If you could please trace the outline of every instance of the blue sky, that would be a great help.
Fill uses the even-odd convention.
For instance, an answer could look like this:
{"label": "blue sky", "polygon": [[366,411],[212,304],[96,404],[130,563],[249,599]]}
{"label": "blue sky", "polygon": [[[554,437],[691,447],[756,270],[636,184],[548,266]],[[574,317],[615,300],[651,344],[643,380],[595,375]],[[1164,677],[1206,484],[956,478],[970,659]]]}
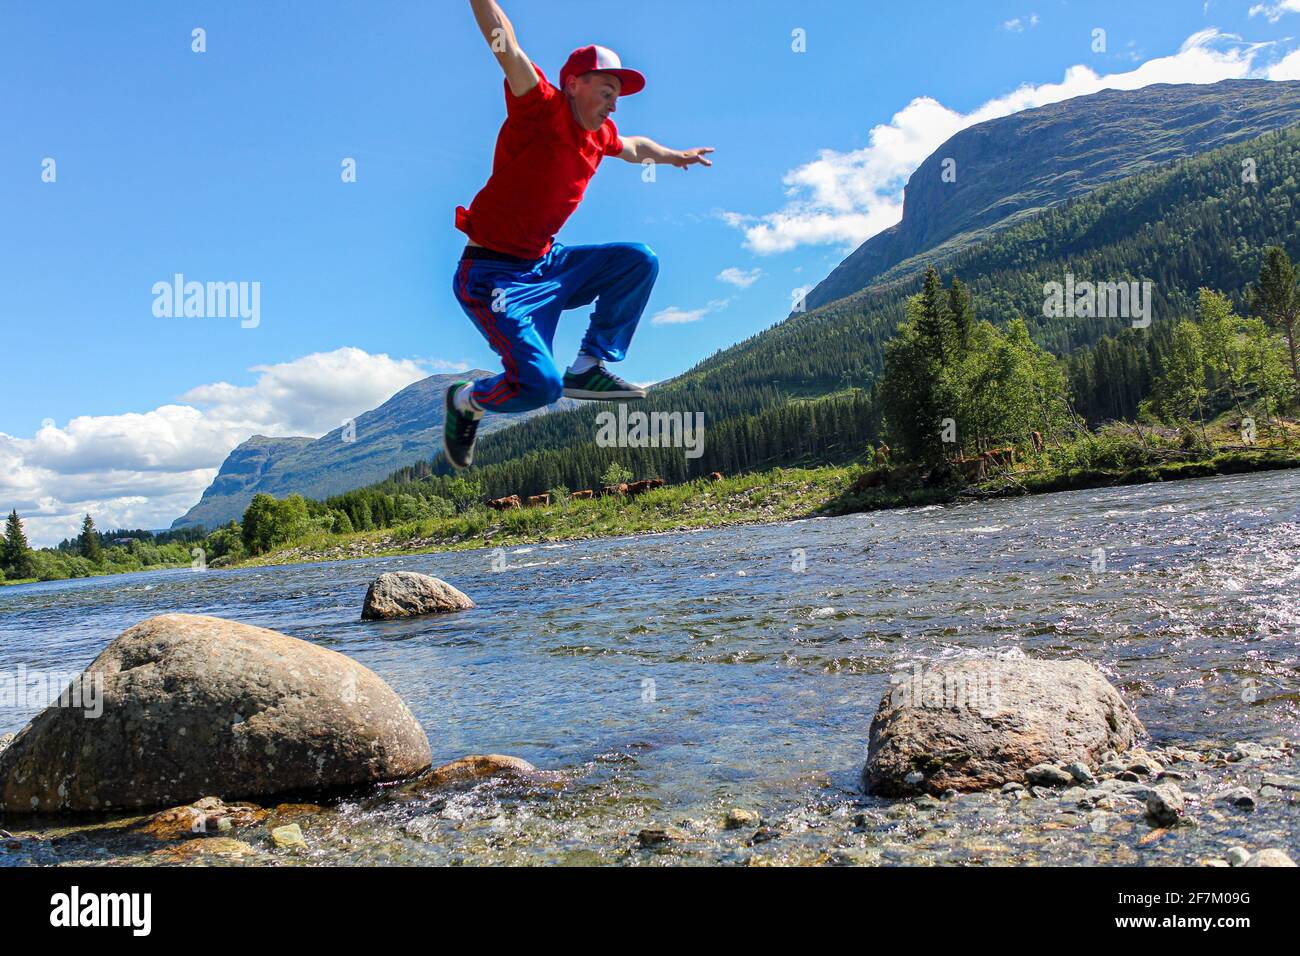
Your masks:
{"label": "blue sky", "polygon": [[[88,508],[102,525],[164,526],[195,501],[230,448],[251,434],[321,434],[424,374],[471,365],[493,368],[495,358],[451,298],[449,282],[464,237],[452,227],[453,210],[483,186],[504,110],[501,76],[464,2],[38,4],[5,0],[0,5],[0,313],[6,353],[0,385],[0,508],[18,507],[41,544],[62,537]],[[665,0],[652,4],[505,0],[524,48],[552,78],[573,47],[598,41],[648,76],[647,91],[621,101],[615,119],[622,133],[647,135],[671,147],[715,146],[713,169],[659,169],[656,183],[643,183],[637,167],[608,159],[559,238],[567,243],[643,240],[661,256],[660,280],[621,374],[638,382],[661,380],[787,316],[794,288],[815,284],[860,241],[896,220],[905,175],[951,133],[975,121],[1111,85],[1205,81],[1231,76],[1300,77],[1300,1],[882,3],[755,0],[743,4]],[[151,289],[178,272],[190,280],[260,282],[260,323],[244,329],[236,319],[156,318]],[[586,320],[581,311],[566,315],[556,345],[563,361],[575,350]],[[340,181],[345,157],[357,162],[357,183]],[[206,53],[190,49],[195,27],[206,30]],[[806,31],[806,53],[792,50],[795,29]],[[55,160],[55,182],[41,181],[45,159]],[[1091,49],[1099,26],[1107,32],[1105,52]]]}

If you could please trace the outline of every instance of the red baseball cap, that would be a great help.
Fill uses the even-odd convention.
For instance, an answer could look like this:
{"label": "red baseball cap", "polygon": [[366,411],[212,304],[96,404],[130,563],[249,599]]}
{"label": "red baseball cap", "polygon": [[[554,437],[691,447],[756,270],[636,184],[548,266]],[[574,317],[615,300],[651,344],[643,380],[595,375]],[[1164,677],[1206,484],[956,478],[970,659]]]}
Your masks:
{"label": "red baseball cap", "polygon": [[643,90],[646,84],[645,77],[638,71],[623,68],[620,58],[614,51],[600,45],[589,45],[573,51],[560,72],[560,88],[564,89],[570,76],[579,77],[589,72],[598,71],[613,74],[621,79],[621,95],[631,95]]}

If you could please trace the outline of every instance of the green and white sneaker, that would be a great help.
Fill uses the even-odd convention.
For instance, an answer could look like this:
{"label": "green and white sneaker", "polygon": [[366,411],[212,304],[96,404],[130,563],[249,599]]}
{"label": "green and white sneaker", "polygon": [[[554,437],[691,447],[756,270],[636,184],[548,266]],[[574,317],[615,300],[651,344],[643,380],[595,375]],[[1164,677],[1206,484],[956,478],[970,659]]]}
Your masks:
{"label": "green and white sneaker", "polygon": [[580,374],[566,371],[563,380],[563,396],[583,400],[616,401],[626,401],[643,399],[647,396],[644,389],[629,383],[605,369],[602,362],[598,362]]}
{"label": "green and white sneaker", "polygon": [[445,393],[445,418],[443,440],[444,453],[450,464],[457,469],[467,469],[472,463],[477,429],[483,413],[476,416],[470,413],[460,411],[455,405],[454,396],[458,390],[469,383],[464,380],[452,384]]}

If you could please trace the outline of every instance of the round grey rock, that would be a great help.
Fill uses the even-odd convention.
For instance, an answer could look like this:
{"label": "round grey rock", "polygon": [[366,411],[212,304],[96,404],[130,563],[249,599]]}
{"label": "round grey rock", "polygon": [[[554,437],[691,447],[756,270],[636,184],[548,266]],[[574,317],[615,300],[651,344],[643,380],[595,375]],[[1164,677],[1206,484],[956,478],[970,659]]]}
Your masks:
{"label": "round grey rock", "polygon": [[1130,749],[1145,730],[1120,695],[1092,665],[1082,661],[973,658],[941,663],[918,678],[898,684],[882,699],[870,727],[868,757],[862,775],[865,790],[883,796],[907,796],[922,792],[938,794],[950,788],[965,792],[998,787],[1009,781],[1024,782],[1028,770],[1040,764],[1100,763],[1107,751],[1121,752]]}
{"label": "round grey rock", "polygon": [[226,799],[305,791],[321,791],[405,778],[431,765],[430,745],[420,725],[399,697],[376,674],[344,655],[273,631],[207,616],[168,614],[148,619],[117,636],[81,676],[83,686],[102,685],[101,713],[56,704],[39,714],[0,755],[0,810],[37,813],[172,806],[210,795]]}
{"label": "round grey rock", "polygon": [[362,612],[362,620],[385,620],[472,609],[477,606],[468,596],[453,586],[435,577],[414,572],[384,572],[370,586],[366,595]]}

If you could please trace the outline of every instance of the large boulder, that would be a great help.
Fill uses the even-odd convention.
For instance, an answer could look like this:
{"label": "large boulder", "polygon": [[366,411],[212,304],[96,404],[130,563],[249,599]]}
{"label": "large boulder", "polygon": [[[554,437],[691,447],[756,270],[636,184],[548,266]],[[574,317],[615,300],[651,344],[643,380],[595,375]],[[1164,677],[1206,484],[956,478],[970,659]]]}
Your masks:
{"label": "large boulder", "polygon": [[470,598],[458,589],[437,578],[418,573],[401,571],[383,573],[369,586],[362,612],[362,620],[382,620],[471,609],[476,606]]}
{"label": "large boulder", "polygon": [[170,614],[149,619],[118,635],[89,667],[80,680],[102,682],[102,713],[56,705],[40,713],[0,755],[0,810],[15,812],[84,811],[174,805],[205,796],[231,798],[332,789],[407,778],[431,764],[429,743],[420,725],[397,695],[375,673],[339,653],[269,630],[205,616]]}
{"label": "large boulder", "polygon": [[944,663],[894,682],[893,690],[882,699],[870,729],[869,750],[862,781],[867,791],[886,796],[905,796],[923,793],[940,794],[947,790],[974,791],[1027,780],[1027,771],[1041,764],[1063,766],[1077,762],[1095,766],[1107,751],[1125,751],[1146,731],[1119,694],[1093,666],[1081,661],[971,658]]}

